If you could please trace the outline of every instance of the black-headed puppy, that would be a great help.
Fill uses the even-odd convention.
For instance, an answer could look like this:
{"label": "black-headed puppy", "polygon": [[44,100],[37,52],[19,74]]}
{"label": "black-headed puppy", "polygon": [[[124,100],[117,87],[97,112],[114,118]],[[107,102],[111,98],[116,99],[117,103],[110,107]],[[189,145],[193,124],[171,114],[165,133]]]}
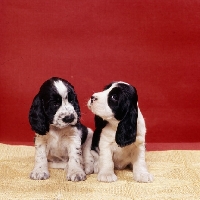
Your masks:
{"label": "black-headed puppy", "polygon": [[88,107],[95,115],[95,126],[96,128],[94,132],[92,144],[92,153],[95,159],[94,168],[94,172],[98,174],[98,181],[109,182],[116,181],[117,177],[114,172],[114,169],[123,169],[129,165],[131,165],[133,172],[133,180],[140,182],[153,182],[153,176],[148,172],[145,160],[145,138],[146,130],[144,118],[138,106],[138,97],[136,88],[127,83],[119,81],[120,82],[114,82],[106,86],[102,92],[94,93],[88,102]]}
{"label": "black-headed puppy", "polygon": [[81,116],[80,109],[76,94],[73,86],[67,81],[57,77],[53,77],[42,84],[38,93],[35,97],[32,103],[29,114],[29,121],[32,128],[36,133],[35,140],[35,164],[30,176],[31,179],[45,180],[49,178],[49,171],[48,167],[55,168],[62,168],[66,170],[66,179],[72,181],[81,181],[86,179],[86,174],[93,173],[93,158],[90,151],[92,139],[93,131],[81,124],[80,119]]}

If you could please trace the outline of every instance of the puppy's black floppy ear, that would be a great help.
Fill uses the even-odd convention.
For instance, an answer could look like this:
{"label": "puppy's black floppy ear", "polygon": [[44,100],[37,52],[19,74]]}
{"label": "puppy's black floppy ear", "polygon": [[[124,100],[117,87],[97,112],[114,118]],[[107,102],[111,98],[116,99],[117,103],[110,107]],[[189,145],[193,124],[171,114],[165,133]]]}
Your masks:
{"label": "puppy's black floppy ear", "polygon": [[41,135],[45,135],[49,130],[49,123],[47,118],[44,112],[42,101],[39,97],[39,95],[36,95],[32,103],[29,113],[29,122],[31,126],[32,130],[33,130],[37,133]]}
{"label": "puppy's black floppy ear", "polygon": [[120,147],[124,147],[133,143],[134,141],[135,143],[137,132],[137,121],[138,115],[137,96],[137,92],[136,92],[132,101],[126,100],[128,101],[124,104],[124,108],[126,111],[124,117],[120,121],[118,125],[115,138],[116,142]]}

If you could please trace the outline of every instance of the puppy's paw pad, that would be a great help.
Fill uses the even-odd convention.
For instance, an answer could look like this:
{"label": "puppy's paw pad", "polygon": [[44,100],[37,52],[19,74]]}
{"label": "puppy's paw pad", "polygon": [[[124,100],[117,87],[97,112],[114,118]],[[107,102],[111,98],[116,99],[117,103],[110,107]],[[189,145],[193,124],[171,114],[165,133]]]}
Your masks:
{"label": "puppy's paw pad", "polygon": [[86,174],[83,172],[74,172],[67,175],[67,180],[70,181],[79,182],[77,181],[82,181],[86,180]]}
{"label": "puppy's paw pad", "polygon": [[49,178],[49,172],[48,171],[34,170],[33,170],[30,175],[30,178],[34,180],[45,180]]}
{"label": "puppy's paw pad", "polygon": [[99,173],[97,177],[97,180],[103,182],[113,182],[117,180],[117,176],[113,173],[107,174],[103,174]]}
{"label": "puppy's paw pad", "polygon": [[135,181],[140,182],[146,183],[153,182],[153,175],[147,172],[143,172],[135,174],[133,178],[134,178]]}

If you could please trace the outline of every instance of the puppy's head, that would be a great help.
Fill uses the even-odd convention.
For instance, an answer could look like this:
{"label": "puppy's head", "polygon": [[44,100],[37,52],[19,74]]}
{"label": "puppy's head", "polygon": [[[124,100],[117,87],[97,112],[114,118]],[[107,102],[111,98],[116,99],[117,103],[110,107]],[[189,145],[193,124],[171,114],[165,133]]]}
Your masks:
{"label": "puppy's head", "polygon": [[77,98],[76,94],[72,85],[67,81],[60,78],[54,77],[44,82],[40,88],[39,93],[35,97],[32,103],[29,114],[29,121],[32,128],[36,133],[43,135],[49,131],[49,126],[50,124],[58,128],[64,128],[70,125],[74,125],[79,122],[80,116],[80,109]]}
{"label": "puppy's head", "polygon": [[[113,82],[105,87],[102,92],[94,93],[88,102],[88,107],[95,115],[100,116],[94,119],[98,119],[101,118],[105,121],[109,121],[114,118],[119,122],[117,127],[115,139],[117,144],[122,147],[128,145],[136,141],[137,125],[138,109],[137,104],[138,98],[136,88],[127,83],[121,82]],[[103,124],[97,122],[94,124]],[[99,128],[101,127],[96,127]]]}

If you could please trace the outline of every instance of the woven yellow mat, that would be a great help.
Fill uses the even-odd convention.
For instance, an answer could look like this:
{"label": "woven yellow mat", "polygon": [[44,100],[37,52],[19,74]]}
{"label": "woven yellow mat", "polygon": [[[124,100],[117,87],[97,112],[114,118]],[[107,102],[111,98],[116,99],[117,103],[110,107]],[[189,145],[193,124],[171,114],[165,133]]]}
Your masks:
{"label": "woven yellow mat", "polygon": [[75,182],[67,181],[65,178],[64,170],[58,169],[50,169],[50,179],[38,181],[29,179],[29,174],[33,167],[34,163],[34,147],[28,146],[15,146],[3,144],[0,144],[0,199],[4,200],[7,199],[39,199],[43,200],[48,199],[62,199],[93,200],[98,200],[102,199],[109,200],[152,200],[156,199],[163,200],[169,200],[173,199],[180,200],[187,200],[200,199],[200,151],[172,151],[146,152],[146,158],[149,170],[154,176],[154,183],[138,183],[132,180],[132,173],[129,169],[118,171],[116,171],[118,178],[117,182],[111,183],[101,183],[96,180],[97,176],[96,174],[88,175],[86,181],[80,182]]}

